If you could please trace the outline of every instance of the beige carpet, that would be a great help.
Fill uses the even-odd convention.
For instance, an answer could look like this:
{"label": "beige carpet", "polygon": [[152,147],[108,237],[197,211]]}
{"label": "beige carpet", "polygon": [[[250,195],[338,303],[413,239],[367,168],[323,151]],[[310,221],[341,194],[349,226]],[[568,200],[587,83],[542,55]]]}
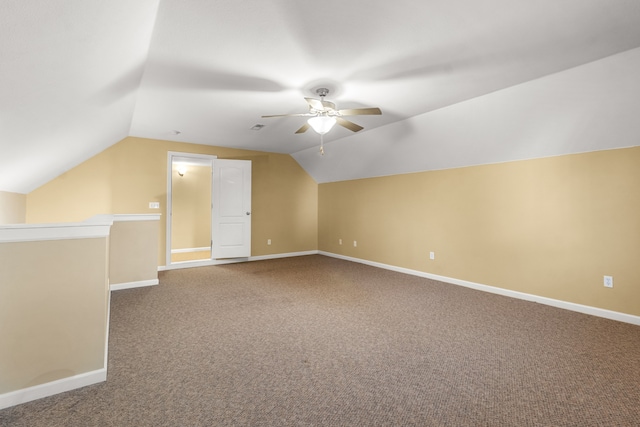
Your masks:
{"label": "beige carpet", "polygon": [[477,291],[322,256],[303,257],[162,272],[159,286],[112,292],[108,382],[0,411],[0,426],[485,426],[640,426],[640,327]]}

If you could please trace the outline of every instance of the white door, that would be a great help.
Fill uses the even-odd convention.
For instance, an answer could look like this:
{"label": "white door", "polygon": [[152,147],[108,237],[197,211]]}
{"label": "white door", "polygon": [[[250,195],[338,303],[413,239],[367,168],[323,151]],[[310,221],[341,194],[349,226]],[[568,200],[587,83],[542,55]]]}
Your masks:
{"label": "white door", "polygon": [[212,227],[213,231],[212,254],[213,259],[250,257],[251,251],[251,161],[240,160],[215,159],[213,169],[213,204]]}

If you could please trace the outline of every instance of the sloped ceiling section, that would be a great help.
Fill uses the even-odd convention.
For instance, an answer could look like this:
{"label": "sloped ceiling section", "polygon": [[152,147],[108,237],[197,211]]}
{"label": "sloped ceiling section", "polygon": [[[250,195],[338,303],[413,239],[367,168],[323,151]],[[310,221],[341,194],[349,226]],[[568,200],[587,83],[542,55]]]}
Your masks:
{"label": "sloped ceiling section", "polygon": [[[128,135],[291,154],[319,182],[333,181],[633,145],[634,126],[627,112],[637,108],[637,70],[640,41],[640,3],[636,0],[522,0],[429,0],[363,1],[355,0],[296,1],[180,0],[56,0],[3,0],[0,18],[0,190],[26,193]],[[338,126],[325,136],[326,156],[318,156],[319,136],[312,131],[295,135],[305,117],[262,119],[261,115],[306,112],[304,97],[314,96],[318,86],[331,89],[328,98],[342,108],[381,107],[383,116],[355,116],[352,120],[366,129],[356,134]],[[616,138],[595,138],[615,128]],[[596,97],[606,101],[608,110],[597,103]],[[256,124],[267,125],[259,131],[250,130]]]}
{"label": "sloped ceiling section", "polygon": [[293,157],[320,183],[389,175],[478,165],[634,146],[640,145],[640,121],[637,116],[640,109],[640,47],[598,61],[557,73],[427,113],[326,144],[322,156],[316,147],[294,153]]}
{"label": "sloped ceiling section", "polygon": [[128,135],[135,106],[136,94],[143,72],[158,6],[158,0],[111,0],[107,1],[83,0],[38,1],[34,0],[1,0],[0,5],[0,190],[22,193],[27,193],[124,138]]}

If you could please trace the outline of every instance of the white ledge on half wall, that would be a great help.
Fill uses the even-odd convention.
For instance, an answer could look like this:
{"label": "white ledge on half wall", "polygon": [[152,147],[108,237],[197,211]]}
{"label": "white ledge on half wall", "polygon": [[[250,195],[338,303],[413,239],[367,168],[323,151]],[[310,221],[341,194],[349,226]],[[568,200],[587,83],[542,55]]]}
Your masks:
{"label": "white ledge on half wall", "polygon": [[120,221],[147,221],[160,220],[162,214],[101,214],[90,218],[83,222],[89,223],[109,221],[117,222]]}
{"label": "white ledge on half wall", "polygon": [[84,222],[80,223],[62,223],[40,224],[22,224],[0,225],[0,243],[19,242],[49,240],[63,240],[106,237],[109,233],[112,221],[101,220],[89,223]]}

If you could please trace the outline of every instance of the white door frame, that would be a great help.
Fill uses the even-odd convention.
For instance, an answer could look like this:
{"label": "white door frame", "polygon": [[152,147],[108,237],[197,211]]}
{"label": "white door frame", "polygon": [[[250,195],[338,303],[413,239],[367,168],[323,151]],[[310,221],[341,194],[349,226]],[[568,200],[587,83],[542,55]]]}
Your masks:
{"label": "white door frame", "polygon": [[[209,161],[213,171],[214,161],[218,157],[214,155],[178,152],[169,151],[167,155],[167,191],[166,214],[166,226],[165,249],[165,264],[167,269],[173,268],[177,265],[182,264],[189,264],[189,266],[204,265],[208,265],[212,264],[212,260],[203,260],[190,262],[174,263],[171,262],[171,251],[172,197],[172,173],[173,157],[187,158],[191,158],[198,161]],[[213,241],[213,228],[211,231],[210,241]],[[213,172],[212,175],[211,189],[213,193]]]}

